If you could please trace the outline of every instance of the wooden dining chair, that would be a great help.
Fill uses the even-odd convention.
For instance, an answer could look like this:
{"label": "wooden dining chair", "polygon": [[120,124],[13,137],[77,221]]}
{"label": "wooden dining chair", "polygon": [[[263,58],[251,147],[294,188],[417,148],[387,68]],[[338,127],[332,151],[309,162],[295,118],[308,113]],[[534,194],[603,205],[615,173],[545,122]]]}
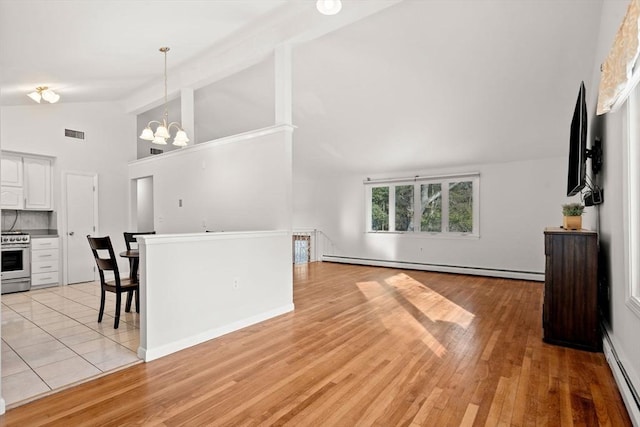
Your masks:
{"label": "wooden dining chair", "polygon": [[[137,239],[136,236],[139,235],[145,235],[156,234],[156,231],[150,231],[146,232],[123,232],[124,239],[127,251],[134,249],[138,249]],[[139,258],[129,258],[130,274],[131,279],[139,282]],[[127,303],[130,307],[132,297],[130,294],[127,299]]]}
{"label": "wooden dining chair", "polygon": [[[128,251],[134,249],[138,249],[137,240],[136,236],[141,235],[145,235],[156,234],[155,230],[147,232],[123,232],[125,244]],[[138,265],[139,259],[130,258],[129,260],[130,268],[130,272],[136,272],[137,275]],[[131,246],[135,243],[135,247]]]}
{"label": "wooden dining chair", "polygon": [[[151,231],[147,232],[123,232],[125,243],[127,250],[137,249],[137,242],[136,236],[139,235],[145,235],[156,234],[156,232],[155,231]],[[136,247],[132,247],[132,243],[136,245]]]}
{"label": "wooden dining chair", "polygon": [[[119,272],[117,261],[109,236],[103,237],[93,237],[86,235],[96,262],[99,273],[101,285],[101,296],[100,309],[98,319],[99,324],[102,320],[104,311],[106,292],[112,292],[116,294],[116,304],[114,325],[114,329],[118,329],[121,306],[121,295],[126,292],[128,295],[125,311],[129,312],[131,308],[131,302],[133,294],[135,293],[136,312],[139,312],[140,305],[139,300],[139,283],[128,278],[121,278]],[[106,281],[104,271],[112,271],[114,276],[113,281]]]}

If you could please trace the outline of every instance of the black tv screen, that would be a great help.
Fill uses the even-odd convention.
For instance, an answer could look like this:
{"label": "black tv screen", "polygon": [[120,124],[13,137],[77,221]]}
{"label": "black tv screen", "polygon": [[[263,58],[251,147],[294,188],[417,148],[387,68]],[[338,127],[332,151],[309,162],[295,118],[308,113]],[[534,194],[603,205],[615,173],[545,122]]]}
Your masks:
{"label": "black tv screen", "polygon": [[571,123],[568,167],[567,196],[572,196],[580,192],[584,187],[586,183],[587,134],[587,113],[584,82],[581,83]]}

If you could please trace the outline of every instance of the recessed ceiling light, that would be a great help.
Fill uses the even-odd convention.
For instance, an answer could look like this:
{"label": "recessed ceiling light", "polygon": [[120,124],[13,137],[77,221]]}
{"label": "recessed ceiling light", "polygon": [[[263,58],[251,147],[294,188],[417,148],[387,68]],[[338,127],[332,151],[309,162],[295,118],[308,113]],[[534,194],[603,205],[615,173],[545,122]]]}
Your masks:
{"label": "recessed ceiling light", "polygon": [[341,8],[342,8],[342,4],[341,0],[317,0],[316,6],[319,12],[325,15],[334,15],[340,12]]}

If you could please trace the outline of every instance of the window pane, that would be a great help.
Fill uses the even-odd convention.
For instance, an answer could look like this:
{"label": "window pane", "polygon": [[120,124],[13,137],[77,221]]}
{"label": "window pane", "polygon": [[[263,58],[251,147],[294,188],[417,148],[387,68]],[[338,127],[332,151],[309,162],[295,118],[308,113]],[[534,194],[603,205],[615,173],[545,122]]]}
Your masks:
{"label": "window pane", "polygon": [[372,230],[377,231],[381,230],[385,231],[389,230],[389,187],[374,187],[372,190]]}
{"label": "window pane", "polygon": [[449,184],[449,232],[458,232],[469,233],[473,231],[473,190],[471,180],[464,182],[455,182]]}
{"label": "window pane", "polygon": [[395,205],[396,209],[395,214],[395,227],[396,231],[413,231],[414,199],[414,185],[400,185],[395,187]]}
{"label": "window pane", "polygon": [[440,183],[436,184],[421,184],[421,226],[420,230],[426,232],[442,232],[442,208],[441,185]]}

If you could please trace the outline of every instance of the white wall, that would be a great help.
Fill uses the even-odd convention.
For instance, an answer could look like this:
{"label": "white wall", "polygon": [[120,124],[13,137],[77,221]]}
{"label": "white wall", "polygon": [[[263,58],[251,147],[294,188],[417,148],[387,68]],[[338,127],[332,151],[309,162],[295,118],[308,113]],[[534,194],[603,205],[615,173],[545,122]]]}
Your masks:
{"label": "white wall", "polygon": [[274,60],[272,55],[263,61],[226,78],[196,90],[194,94],[195,140],[198,143],[233,135],[269,126],[274,124],[275,107]]}
{"label": "white wall", "polygon": [[[601,179],[601,184],[605,192],[604,202],[600,208],[600,248],[606,261],[602,266],[605,270],[604,285],[609,287],[609,301],[604,311],[609,313],[606,319],[607,330],[616,351],[636,390],[640,392],[640,341],[637,336],[640,329],[640,318],[626,306],[626,290],[629,285],[625,262],[625,236],[628,231],[624,209],[623,188],[625,188],[624,165],[625,159],[623,155],[626,142],[627,109],[626,105],[615,113],[608,113],[600,118],[599,131],[603,141],[604,163]],[[606,57],[626,10],[628,2],[610,2],[604,1],[603,6],[596,60],[593,69],[594,81],[599,82],[600,71],[599,67]],[[593,87],[589,105],[591,111],[595,111],[597,89]],[[636,423],[640,423],[640,410],[635,409]],[[592,120],[592,124],[598,123]]]}
{"label": "white wall", "polygon": [[141,334],[139,354],[144,360],[149,361],[241,328],[293,310],[293,284],[291,262],[291,231],[271,231],[265,232],[221,233],[203,233],[187,235],[161,235],[140,237],[141,264]]}
{"label": "white wall", "polygon": [[[383,177],[406,177],[464,172],[480,172],[480,238],[455,238],[429,237],[412,234],[366,233],[364,176],[353,174],[311,178],[297,167],[294,182],[294,228],[316,228],[321,231],[319,251],[327,255],[416,263],[435,264],[544,274],[543,229],[549,226],[559,226],[562,220],[561,205],[565,202],[567,159],[562,157],[538,160],[423,171],[407,171],[390,174]],[[374,179],[383,176],[369,176]]]}
{"label": "white wall", "polygon": [[[124,241],[120,236],[128,227],[128,195],[127,162],[135,159],[136,147],[135,142],[136,120],[135,116],[123,113],[120,105],[115,103],[61,103],[51,105],[41,104],[37,105],[6,107],[1,108],[0,140],[2,149],[27,153],[31,153],[55,157],[53,179],[54,199],[54,209],[57,213],[57,227],[61,236],[65,234],[65,226],[64,206],[62,200],[62,172],[68,171],[97,173],[99,182],[99,235],[111,235],[116,250],[124,250]],[[66,128],[85,132],[85,140],[81,140],[65,137],[63,132]],[[128,263],[123,259],[120,266],[124,271],[128,271]],[[65,239],[60,239],[64,246]]]}
{"label": "white wall", "polygon": [[234,231],[290,229],[292,220],[291,195],[292,156],[291,151],[291,128],[287,126],[275,126],[270,128],[192,146],[173,152],[132,162],[129,166],[129,178],[133,179],[149,176],[153,177],[154,223],[157,233],[177,233],[211,231]]}

